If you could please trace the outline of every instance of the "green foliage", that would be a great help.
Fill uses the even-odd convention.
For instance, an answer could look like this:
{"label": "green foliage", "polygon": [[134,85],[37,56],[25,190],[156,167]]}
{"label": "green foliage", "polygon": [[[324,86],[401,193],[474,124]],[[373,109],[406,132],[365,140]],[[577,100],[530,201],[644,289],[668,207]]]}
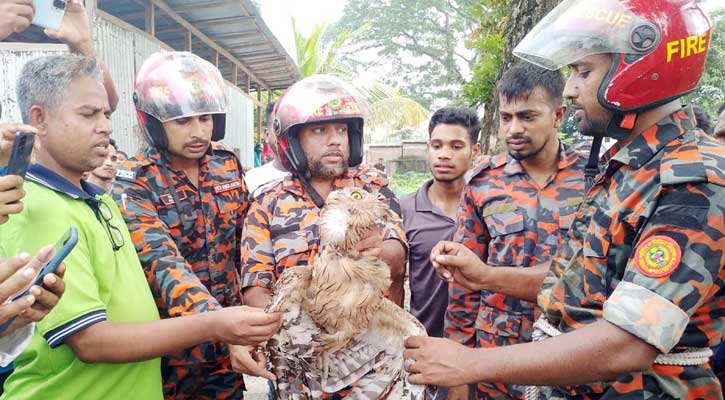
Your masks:
{"label": "green foliage", "polygon": [[369,112],[365,124],[366,128],[381,128],[387,132],[398,131],[408,128],[415,127],[427,119],[428,115],[427,109],[407,96],[403,96],[398,89],[378,81],[366,82],[359,82],[353,79],[355,75],[348,66],[350,64],[349,55],[344,49],[348,43],[367,31],[369,24],[364,24],[354,30],[341,29],[335,32],[329,30],[327,25],[319,25],[315,27],[308,37],[299,32],[293,17],[292,24],[297,50],[297,61],[302,75],[306,77],[316,74],[330,74],[335,75],[351,83],[359,93]]}
{"label": "green foliage", "polygon": [[505,39],[503,35],[503,30],[506,24],[510,3],[506,0],[480,0],[471,7],[471,14],[479,23],[466,43],[467,47],[473,50],[476,54],[475,63],[472,69],[473,77],[464,87],[464,104],[473,107],[477,107],[483,104],[490,103],[495,92],[496,79],[500,70],[502,58],[505,48]]}
{"label": "green foliage", "polygon": [[410,97],[427,108],[435,100],[456,100],[460,98],[462,85],[466,82],[465,76],[471,65],[471,55],[461,51],[460,44],[466,40],[474,23],[468,9],[480,0],[356,0],[346,2],[343,18],[336,25],[336,30],[349,30],[366,23],[371,28],[350,42],[357,50],[376,53],[382,63],[392,69],[393,73],[385,78],[386,83],[393,84],[397,82],[402,92],[408,93]]}
{"label": "green foliage", "polygon": [[291,21],[297,52],[297,61],[300,72],[305,77],[317,74],[334,74],[346,79],[351,79],[354,74],[346,64],[347,55],[344,51],[345,46],[348,42],[368,29],[368,25],[363,25],[354,30],[341,30],[332,36],[326,24],[317,25],[307,37],[301,33],[297,27],[296,21],[293,17]]}
{"label": "green foliage", "polygon": [[428,180],[432,179],[432,176],[430,172],[423,173],[411,171],[406,171],[408,172],[396,173],[394,176],[390,177],[390,187],[398,197],[415,191],[423,185]]}
{"label": "green foliage", "polygon": [[725,100],[725,9],[720,9],[711,16],[714,24],[711,42],[707,59],[706,70],[700,82],[698,89],[688,96],[689,102],[700,105],[712,118],[717,118],[717,109]]}

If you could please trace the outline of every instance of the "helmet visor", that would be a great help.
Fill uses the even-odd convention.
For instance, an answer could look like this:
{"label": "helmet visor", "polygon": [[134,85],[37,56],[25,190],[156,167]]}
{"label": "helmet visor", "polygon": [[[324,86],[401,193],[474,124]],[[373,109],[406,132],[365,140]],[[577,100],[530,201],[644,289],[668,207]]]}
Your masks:
{"label": "helmet visor", "polygon": [[660,39],[659,29],[651,22],[634,14],[616,0],[565,0],[540,21],[513,50],[514,55],[529,62],[551,70],[556,70],[590,55],[606,53],[633,54],[646,54],[656,47]]}
{"label": "helmet visor", "polygon": [[218,69],[210,63],[193,54],[184,52],[171,52],[167,53],[158,53],[150,57],[143,65],[139,71],[136,82],[135,99],[137,109],[151,115],[162,122],[182,118],[208,114],[226,114],[228,110],[225,85],[222,77]]}

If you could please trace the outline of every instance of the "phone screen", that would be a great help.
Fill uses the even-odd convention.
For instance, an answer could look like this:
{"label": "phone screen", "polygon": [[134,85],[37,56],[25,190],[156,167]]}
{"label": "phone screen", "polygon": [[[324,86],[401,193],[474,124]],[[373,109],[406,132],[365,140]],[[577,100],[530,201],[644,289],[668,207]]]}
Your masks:
{"label": "phone screen", "polygon": [[71,227],[55,245],[54,248],[54,254],[50,261],[43,266],[31,284],[23,290],[20,294],[13,296],[13,301],[28,294],[28,291],[34,284],[39,286],[43,284],[43,278],[47,275],[54,272],[65,258],[76,245],[78,238],[76,228]]}
{"label": "phone screen", "polygon": [[[44,277],[50,273],[55,272],[58,267],[69,253],[70,253],[77,243],[78,239],[77,228],[71,227],[54,246],[55,253],[50,261],[43,266],[33,281],[23,290],[19,293],[11,297],[13,302],[27,295],[30,288],[35,285],[42,285]],[[16,317],[12,317],[0,325],[0,332],[5,331],[12,323]]]}

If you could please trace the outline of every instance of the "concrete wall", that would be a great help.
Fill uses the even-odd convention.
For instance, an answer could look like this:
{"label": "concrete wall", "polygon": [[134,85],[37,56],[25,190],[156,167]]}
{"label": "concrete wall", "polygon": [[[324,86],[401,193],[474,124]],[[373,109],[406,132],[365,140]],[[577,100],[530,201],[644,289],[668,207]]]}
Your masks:
{"label": "concrete wall", "polygon": [[377,163],[379,158],[383,158],[387,175],[394,175],[397,169],[404,163],[408,169],[416,169],[423,173],[426,169],[427,151],[427,141],[404,141],[398,144],[392,144],[368,145],[365,156],[365,162],[371,165]]}

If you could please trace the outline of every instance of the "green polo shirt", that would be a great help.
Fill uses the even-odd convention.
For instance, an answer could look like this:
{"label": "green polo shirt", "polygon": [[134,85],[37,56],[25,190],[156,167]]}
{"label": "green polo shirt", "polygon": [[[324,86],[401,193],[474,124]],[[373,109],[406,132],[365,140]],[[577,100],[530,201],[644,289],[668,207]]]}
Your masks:
{"label": "green polo shirt", "polygon": [[[29,170],[24,188],[27,192],[22,213],[12,216],[7,224],[0,226],[0,255],[7,257],[22,252],[34,254],[43,246],[55,243],[72,225],[78,229],[79,242],[65,260],[65,293],[54,309],[38,323],[31,343],[15,361],[15,371],[7,381],[2,399],[120,399],[163,399],[159,359],[140,362],[118,364],[100,363],[90,364],[82,362],[65,342],[67,338],[95,324],[106,320],[116,322],[138,322],[159,320],[159,315],[125,223],[114,201],[92,185],[84,183],[82,190],[48,169],[33,164]],[[107,226],[106,218],[119,231],[111,234]],[[115,251],[111,235],[120,248]]]}

